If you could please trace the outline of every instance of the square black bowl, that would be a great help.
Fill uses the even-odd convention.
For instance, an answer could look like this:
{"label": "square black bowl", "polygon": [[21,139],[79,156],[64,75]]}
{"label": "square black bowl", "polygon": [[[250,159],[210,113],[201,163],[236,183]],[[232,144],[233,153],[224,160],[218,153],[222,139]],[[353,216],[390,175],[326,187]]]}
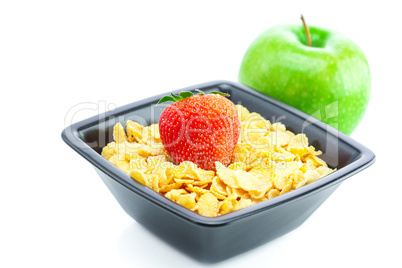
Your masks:
{"label": "square black bowl", "polygon": [[135,181],[100,155],[102,148],[112,140],[113,125],[119,122],[124,126],[128,119],[147,125],[158,122],[159,117],[165,106],[156,104],[163,95],[156,96],[126,105],[104,114],[90,118],[67,127],[62,133],[63,140],[79,154],[90,162],[124,210],[134,219],[156,235],[199,261],[208,262],[218,262],[258,246],[292,231],[303,223],[334,191],[345,179],[370,166],[375,161],[375,155],[368,149],[344,134],[304,113],[237,83],[226,81],[214,81],[178,90],[173,93],[200,89],[207,93],[211,91],[222,91],[230,94],[230,99],[236,104],[240,103],[252,112],[257,112],[269,120],[284,123],[293,133],[305,133],[313,146],[324,153],[320,156],[336,171],[319,180],[280,196],[225,215],[212,218],[202,216],[183,207]]}

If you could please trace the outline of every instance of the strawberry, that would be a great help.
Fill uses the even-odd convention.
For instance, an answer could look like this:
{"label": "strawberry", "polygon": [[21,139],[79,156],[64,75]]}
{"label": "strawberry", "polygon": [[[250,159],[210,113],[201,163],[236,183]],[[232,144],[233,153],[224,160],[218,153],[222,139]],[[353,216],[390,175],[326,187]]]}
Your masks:
{"label": "strawberry", "polygon": [[178,95],[164,96],[158,103],[158,104],[168,101],[174,101],[162,113],[160,118],[159,125],[160,137],[165,148],[169,153],[175,164],[179,164],[184,161],[191,161],[201,168],[209,170],[216,170],[215,165],[216,160],[226,166],[230,164],[234,149],[237,143],[240,132],[240,123],[236,107],[230,100],[224,97],[230,95],[220,92],[212,92],[206,95],[201,90],[196,90],[200,94],[194,95],[190,92],[182,92]]}

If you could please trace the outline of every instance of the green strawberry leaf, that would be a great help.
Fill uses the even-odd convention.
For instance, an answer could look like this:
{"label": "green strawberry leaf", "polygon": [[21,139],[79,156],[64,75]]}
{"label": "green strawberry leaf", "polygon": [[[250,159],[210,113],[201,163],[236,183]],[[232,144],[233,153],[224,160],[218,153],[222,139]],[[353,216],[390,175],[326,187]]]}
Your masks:
{"label": "green strawberry leaf", "polygon": [[227,97],[227,96],[231,96],[229,94],[221,92],[216,91],[213,91],[209,93],[212,94],[216,94]]}
{"label": "green strawberry leaf", "polygon": [[203,95],[206,94],[202,91],[198,89],[195,89],[195,91],[196,91],[200,94],[198,95]]}
{"label": "green strawberry leaf", "polygon": [[177,95],[174,95],[172,92],[171,95],[174,99],[175,101],[179,101],[182,100],[182,97]]}
{"label": "green strawberry leaf", "polygon": [[159,104],[170,101],[175,102],[176,102],[175,98],[171,96],[165,96],[161,98],[157,104]]}
{"label": "green strawberry leaf", "polygon": [[[183,91],[178,94],[180,95],[176,95],[172,93],[171,92],[171,96],[165,96],[161,98],[157,104],[159,104],[170,101],[173,102],[177,102],[190,97],[191,97],[195,95],[191,92],[187,91]],[[213,91],[209,93],[212,94],[218,94],[225,97],[230,96],[229,94],[221,92],[215,91]],[[206,94],[202,91],[198,89],[194,89],[200,94],[197,95],[204,95]]]}
{"label": "green strawberry leaf", "polygon": [[188,98],[194,95],[193,94],[193,93],[188,91],[184,91],[179,94],[182,99]]}

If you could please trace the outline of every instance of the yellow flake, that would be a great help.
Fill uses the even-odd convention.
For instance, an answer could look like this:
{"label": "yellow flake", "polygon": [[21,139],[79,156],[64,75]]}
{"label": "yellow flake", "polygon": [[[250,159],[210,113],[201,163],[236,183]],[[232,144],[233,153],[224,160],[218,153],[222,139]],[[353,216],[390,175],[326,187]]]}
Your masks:
{"label": "yellow flake", "polygon": [[239,187],[236,176],[236,172],[230,169],[225,167],[218,162],[216,162],[217,172],[217,176],[227,185],[233,188],[239,188]]}
{"label": "yellow flake", "polygon": [[276,189],[281,190],[286,186],[288,180],[284,171],[282,170],[275,170],[273,180],[273,185],[274,185]]}
{"label": "yellow flake", "polygon": [[194,176],[200,180],[200,181],[207,182],[211,182],[213,179],[215,175],[215,172],[210,170],[205,170],[200,168],[196,168],[194,169],[190,169],[190,172],[193,172]]}
{"label": "yellow flake", "polygon": [[314,155],[310,155],[306,157],[306,161],[311,161],[315,167],[319,167],[322,166],[327,167],[327,165],[325,161],[321,159]]}
{"label": "yellow flake", "polygon": [[117,153],[116,150],[116,143],[114,142],[110,142],[103,148],[101,154],[105,159],[109,160],[110,158],[111,157]]}
{"label": "yellow flake", "polygon": [[227,198],[221,202],[219,210],[220,214],[226,214],[231,212],[234,211],[234,208],[237,202],[237,200],[230,197]]}
{"label": "yellow flake", "polygon": [[304,179],[300,181],[296,184],[295,189],[297,189],[307,184],[308,183],[308,179]]}
{"label": "yellow flake", "polygon": [[255,128],[249,128],[243,132],[244,137],[243,140],[248,143],[251,144],[257,144],[257,141],[261,138],[265,136],[265,135],[268,131],[267,129]]}
{"label": "yellow flake", "polygon": [[196,206],[196,202],[195,197],[196,197],[196,193],[192,193],[188,194],[183,194],[179,196],[176,202],[181,205],[191,210],[195,210]]}
{"label": "yellow flake", "polygon": [[284,132],[286,131],[286,127],[283,123],[279,122],[272,124],[270,128],[271,131],[279,132],[278,131]]}
{"label": "yellow flake", "polygon": [[292,189],[293,183],[293,181],[290,177],[287,181],[286,185],[283,187],[280,193],[280,195],[282,195],[288,192]]}
{"label": "yellow flake", "polygon": [[271,141],[270,142],[274,145],[279,147],[282,146],[286,146],[289,142],[291,138],[290,137],[286,132],[280,131],[271,131],[269,134]]}
{"label": "yellow flake", "polygon": [[333,172],[334,170],[330,168],[329,168],[326,166],[322,166],[318,167],[315,171],[319,174],[320,178],[321,178]]}
{"label": "yellow flake", "polygon": [[228,168],[235,171],[238,170],[246,170],[247,165],[245,163],[241,162],[234,162],[228,166]]}
{"label": "yellow flake", "polygon": [[249,152],[245,147],[239,146],[239,143],[235,148],[232,158],[232,162],[241,162],[246,163],[249,156]]}
{"label": "yellow flake", "polygon": [[237,170],[239,171],[235,171],[238,184],[243,190],[248,191],[254,191],[263,192],[265,193],[269,187],[270,183],[269,181],[265,180],[260,180],[254,176],[250,173],[245,171]]}
{"label": "yellow flake", "polygon": [[306,156],[306,155],[310,155],[319,154],[319,152],[316,152],[314,147],[309,145],[307,136],[304,134],[298,134],[296,135],[290,139],[289,143],[287,146],[288,149],[291,153],[299,155],[302,158]]}
{"label": "yellow flake", "polygon": [[161,142],[160,134],[159,129],[159,125],[157,124],[152,124],[150,127],[150,134],[154,141],[157,142]]}
{"label": "yellow flake", "polygon": [[116,168],[117,167],[126,173],[129,173],[130,169],[129,166],[129,162],[125,160],[117,160],[115,164]]}
{"label": "yellow flake", "polygon": [[132,158],[129,163],[129,169],[132,170],[134,169],[139,170],[143,172],[146,172],[148,168],[148,165],[145,158],[138,156],[139,157]]}
{"label": "yellow flake", "polygon": [[142,134],[143,126],[140,124],[139,123],[128,120],[126,123],[126,129],[129,143],[130,142],[137,142],[142,139]]}
{"label": "yellow flake", "polygon": [[118,123],[114,125],[113,132],[113,137],[115,142],[117,143],[121,143],[127,141],[127,137],[124,130],[123,126],[119,123]]}
{"label": "yellow flake", "polygon": [[313,170],[308,170],[305,174],[304,172],[304,176],[307,180],[307,183],[310,183],[315,181],[320,178],[319,173]]}
{"label": "yellow flake", "polygon": [[213,180],[212,181],[211,187],[210,189],[212,193],[216,193],[222,196],[227,196],[226,186],[223,182],[219,177],[215,176]]}
{"label": "yellow flake", "polygon": [[161,142],[159,130],[159,125],[157,124],[152,124],[152,125],[145,127],[143,127],[142,132],[142,138],[137,142],[144,144],[149,145],[152,147],[155,145],[161,144]]}
{"label": "yellow flake", "polygon": [[218,199],[211,193],[206,193],[202,195],[198,201],[198,213],[203,216],[210,217],[214,217],[218,215],[218,204],[219,206]]}
{"label": "yellow flake", "polygon": [[246,191],[240,188],[236,188],[238,189],[232,189],[232,196],[233,194],[236,195],[238,197],[247,199],[251,199],[252,198],[248,191]]}
{"label": "yellow flake", "polygon": [[195,181],[194,180],[188,179],[179,179],[175,178],[175,180],[174,178],[175,182],[185,184],[191,184]]}
{"label": "yellow flake", "polygon": [[271,199],[280,195],[280,191],[276,189],[271,189],[268,193],[268,198]]}
{"label": "yellow flake", "polygon": [[[305,180],[303,173],[301,170],[296,170],[289,176],[291,176],[293,183],[292,188],[296,188],[295,189],[299,188],[305,184],[305,182],[299,186],[298,185]],[[307,180],[306,181],[307,183]]]}
{"label": "yellow flake", "polygon": [[181,188],[182,184],[180,183],[170,183],[172,184],[165,185],[161,187],[160,186],[159,192],[161,193],[165,193],[170,191],[174,189],[177,189]]}
{"label": "yellow flake", "polygon": [[147,158],[147,164],[148,172],[151,173],[158,173],[156,172],[160,169],[164,169],[164,164],[166,161],[166,157],[163,155],[160,155],[156,156],[151,156]]}
{"label": "yellow flake", "polygon": [[180,196],[180,195],[187,194],[189,193],[183,189],[173,189],[171,190],[165,194],[165,198],[166,197],[175,202],[177,202]]}
{"label": "yellow flake", "polygon": [[205,194],[210,192],[209,190],[203,189],[204,188],[194,186],[190,184],[187,184],[187,186],[188,187],[184,188],[190,192],[193,192],[199,194]]}
{"label": "yellow flake", "polygon": [[210,193],[211,193],[220,200],[224,200],[226,197],[226,196],[214,191],[210,191]]}
{"label": "yellow flake", "polygon": [[154,174],[147,174],[148,181],[150,185],[147,187],[149,187],[154,190],[154,191],[159,192],[159,178],[160,180],[159,176],[158,176]]}
{"label": "yellow flake", "polygon": [[234,209],[237,210],[248,207],[256,203],[250,199],[241,198],[236,204]]}
{"label": "yellow flake", "polygon": [[240,105],[236,105],[236,109],[237,109],[240,122],[244,122],[246,120],[250,113],[249,112],[244,106]]}
{"label": "yellow flake", "polygon": [[136,169],[132,169],[129,174],[130,174],[131,177],[140,183],[146,186],[150,186],[150,184],[149,180],[145,174],[141,171]]}
{"label": "yellow flake", "polygon": [[205,181],[195,181],[191,184],[194,186],[198,186],[202,188],[205,188],[212,183],[212,180],[207,180]]}

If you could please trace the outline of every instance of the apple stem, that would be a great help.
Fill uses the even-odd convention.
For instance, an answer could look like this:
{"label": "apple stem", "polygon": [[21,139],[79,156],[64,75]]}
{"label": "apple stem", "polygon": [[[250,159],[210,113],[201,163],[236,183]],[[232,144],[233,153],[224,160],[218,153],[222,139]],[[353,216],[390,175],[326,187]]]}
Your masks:
{"label": "apple stem", "polygon": [[306,23],[303,15],[301,15],[301,19],[303,23],[306,34],[307,41],[307,45],[311,47],[312,45],[311,39],[310,32]]}

